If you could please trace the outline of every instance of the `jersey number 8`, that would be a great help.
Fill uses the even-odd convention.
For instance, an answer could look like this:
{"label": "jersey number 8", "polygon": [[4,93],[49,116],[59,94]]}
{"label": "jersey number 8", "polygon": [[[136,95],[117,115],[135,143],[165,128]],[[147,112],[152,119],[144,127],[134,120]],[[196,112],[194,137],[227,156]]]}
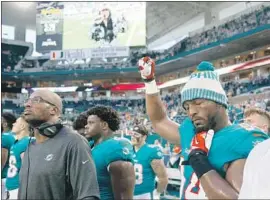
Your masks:
{"label": "jersey number 8", "polygon": [[7,175],[9,178],[13,178],[17,173],[18,170],[16,166],[16,157],[13,155],[11,155],[9,161],[9,166]]}
{"label": "jersey number 8", "polygon": [[134,165],[135,173],[136,180],[135,184],[137,185],[142,184],[143,180],[143,168],[141,164],[136,164]]}

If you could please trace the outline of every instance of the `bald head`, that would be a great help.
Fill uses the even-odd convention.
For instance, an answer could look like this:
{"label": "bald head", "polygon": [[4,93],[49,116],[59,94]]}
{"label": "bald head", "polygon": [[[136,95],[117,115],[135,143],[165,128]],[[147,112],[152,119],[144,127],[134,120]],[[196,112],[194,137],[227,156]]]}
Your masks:
{"label": "bald head", "polygon": [[61,97],[57,94],[49,90],[45,89],[39,89],[41,90],[37,90],[31,94],[30,98],[39,97],[40,97],[45,101],[50,104],[54,106],[58,109],[59,113],[59,116],[62,112],[62,110],[63,104],[62,106],[62,101]]}
{"label": "bald head", "polygon": [[51,123],[55,123],[60,120],[60,116],[62,112],[62,101],[60,97],[56,94],[48,90],[38,90],[31,94],[30,98],[26,101],[24,113],[25,119],[32,127],[37,127],[46,122]]}

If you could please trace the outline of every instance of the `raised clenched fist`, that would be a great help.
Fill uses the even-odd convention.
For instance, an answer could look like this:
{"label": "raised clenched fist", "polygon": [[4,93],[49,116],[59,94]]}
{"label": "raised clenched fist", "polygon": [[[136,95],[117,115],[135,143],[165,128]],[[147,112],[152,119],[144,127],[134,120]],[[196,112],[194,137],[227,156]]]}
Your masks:
{"label": "raised clenched fist", "polygon": [[145,57],[141,58],[138,62],[138,67],[140,71],[142,79],[147,82],[149,82],[153,80],[154,80],[155,68],[155,61],[149,57]]}

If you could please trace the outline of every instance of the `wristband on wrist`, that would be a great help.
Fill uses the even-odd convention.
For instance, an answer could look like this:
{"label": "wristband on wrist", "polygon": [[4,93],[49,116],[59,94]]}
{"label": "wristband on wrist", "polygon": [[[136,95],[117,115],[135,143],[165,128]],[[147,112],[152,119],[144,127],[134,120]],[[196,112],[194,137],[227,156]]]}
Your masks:
{"label": "wristband on wrist", "polygon": [[188,161],[189,163],[193,169],[199,180],[205,173],[207,173],[209,171],[214,169],[209,162],[208,158],[206,153],[200,150],[193,150],[189,155],[189,159]]}
{"label": "wristband on wrist", "polygon": [[159,93],[159,90],[155,80],[150,81],[152,82],[145,82],[145,90],[146,94],[152,94]]}

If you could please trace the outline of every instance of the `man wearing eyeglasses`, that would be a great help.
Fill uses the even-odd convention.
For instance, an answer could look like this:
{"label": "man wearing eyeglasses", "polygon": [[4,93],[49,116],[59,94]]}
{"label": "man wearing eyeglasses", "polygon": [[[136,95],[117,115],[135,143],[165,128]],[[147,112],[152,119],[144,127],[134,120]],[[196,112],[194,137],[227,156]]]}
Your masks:
{"label": "man wearing eyeglasses", "polygon": [[[133,129],[131,136],[131,141],[134,148],[135,154],[136,156],[134,160],[135,162],[134,168],[135,170],[136,179],[134,195],[134,199],[160,199],[160,193],[164,192],[168,183],[168,179],[167,175],[166,168],[162,159],[163,155],[162,151],[160,147],[156,145],[150,145],[146,143],[146,139],[148,135],[148,131],[144,126],[140,125],[136,125]],[[158,183],[156,191],[155,189],[155,180],[156,176],[158,179]]]}
{"label": "man wearing eyeglasses", "polygon": [[23,159],[20,174],[20,183],[18,199],[85,199],[90,200],[99,199],[99,193],[95,167],[90,153],[90,149],[87,142],[84,138],[67,127],[62,125],[60,119],[62,111],[62,100],[57,94],[47,90],[36,90],[25,103],[25,109],[24,113],[25,119],[33,129],[36,140],[30,143]]}

